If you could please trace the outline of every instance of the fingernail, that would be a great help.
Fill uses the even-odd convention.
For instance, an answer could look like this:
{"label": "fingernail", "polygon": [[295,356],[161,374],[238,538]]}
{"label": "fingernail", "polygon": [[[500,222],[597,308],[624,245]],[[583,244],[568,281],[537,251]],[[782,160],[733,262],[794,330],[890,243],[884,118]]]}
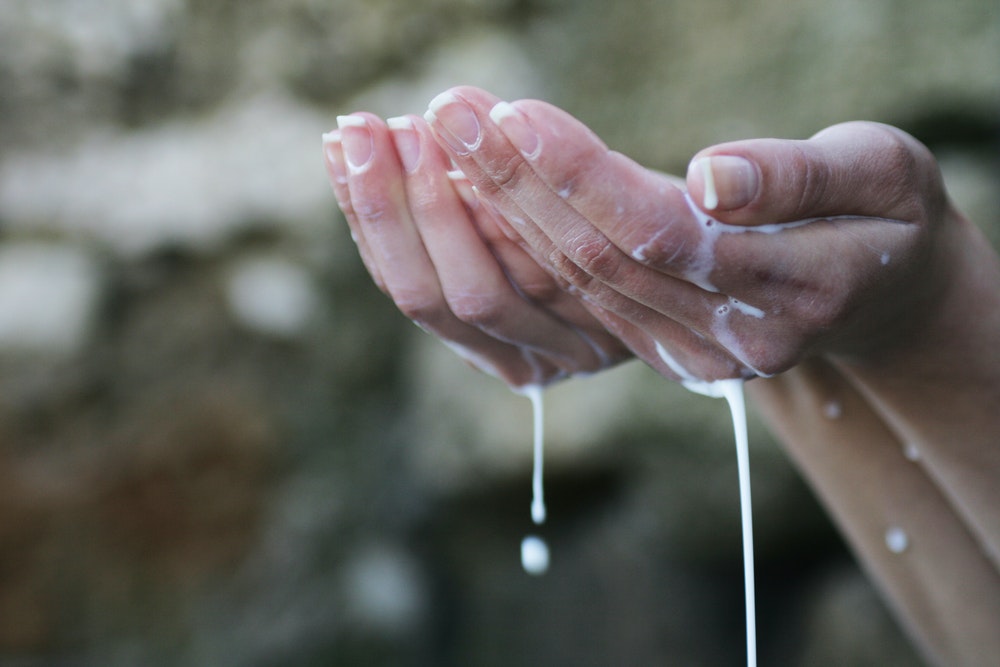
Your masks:
{"label": "fingernail", "polygon": [[717,155],[695,159],[689,167],[689,176],[700,175],[703,181],[703,201],[705,210],[733,210],[747,205],[758,195],[759,179],[755,165],[744,158],[735,156]]}
{"label": "fingernail", "polygon": [[434,98],[430,103],[427,118],[430,123],[437,122],[437,127],[444,129],[439,134],[457,154],[465,155],[478,148],[481,140],[481,130],[479,122],[471,107],[451,92],[445,92]]}
{"label": "fingernail", "polygon": [[518,149],[526,158],[531,159],[537,157],[540,150],[540,144],[538,135],[524,114],[508,102],[501,101],[494,106],[490,113],[490,118],[498,126],[514,147]]}
{"label": "fingernail", "polygon": [[420,160],[420,138],[415,129],[412,120],[408,117],[387,118],[386,123],[391,130],[393,139],[401,164],[407,173],[415,172]]}
{"label": "fingernail", "polygon": [[334,130],[322,135],[324,155],[332,178],[335,184],[340,184],[342,185],[347,183],[347,171],[344,159],[341,141],[342,139],[341,134],[339,130]]}
{"label": "fingernail", "polygon": [[363,117],[354,115],[338,116],[337,121],[341,134],[341,143],[348,166],[352,172],[358,172],[364,169],[371,160],[374,151],[372,134],[367,122]]}

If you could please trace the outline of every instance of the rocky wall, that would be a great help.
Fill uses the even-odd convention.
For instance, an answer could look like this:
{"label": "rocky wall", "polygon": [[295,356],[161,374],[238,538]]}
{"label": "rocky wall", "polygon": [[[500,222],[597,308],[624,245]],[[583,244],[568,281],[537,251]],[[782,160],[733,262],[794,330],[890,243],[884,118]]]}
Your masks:
{"label": "rocky wall", "polygon": [[[0,3],[0,666],[88,665],[510,665],[739,664],[743,659],[742,579],[734,452],[725,404],[689,395],[636,363],[552,389],[547,396],[550,573],[535,579],[520,571],[517,546],[530,525],[530,410],[528,402],[465,366],[397,314],[366,278],[324,178],[318,139],[338,114],[364,108],[388,115],[423,111],[432,95],[460,82],[482,85],[507,98],[544,97],[584,119],[614,147],[653,167],[682,172],[691,153],[709,144],[750,136],[805,137],[834,122],[861,117],[898,124],[937,151],[955,200],[999,240],[1000,20],[992,0],[677,2],[579,0],[34,0]],[[762,426],[752,430],[761,664],[908,666],[919,662],[808,491]]]}

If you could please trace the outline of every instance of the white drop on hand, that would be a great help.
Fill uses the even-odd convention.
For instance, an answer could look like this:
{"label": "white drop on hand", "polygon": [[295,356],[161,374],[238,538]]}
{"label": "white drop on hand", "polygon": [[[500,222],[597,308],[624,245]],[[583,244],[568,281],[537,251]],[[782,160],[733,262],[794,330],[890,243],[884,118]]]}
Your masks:
{"label": "white drop on hand", "polygon": [[888,549],[895,554],[900,554],[907,550],[909,546],[909,538],[906,532],[901,528],[897,526],[892,526],[885,532],[885,542]]}

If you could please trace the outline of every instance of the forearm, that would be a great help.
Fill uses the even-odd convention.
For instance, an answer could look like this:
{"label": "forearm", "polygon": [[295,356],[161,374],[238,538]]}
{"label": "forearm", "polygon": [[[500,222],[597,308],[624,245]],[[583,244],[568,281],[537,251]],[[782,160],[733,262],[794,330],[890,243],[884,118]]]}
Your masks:
{"label": "forearm", "polygon": [[897,438],[919,453],[922,465],[967,524],[995,565],[1000,567],[1000,263],[986,240],[966,220],[958,218],[952,226],[951,242],[961,248],[961,260],[950,277],[941,307],[917,346],[900,345],[891,355],[865,362],[839,360],[834,363],[867,400]]}
{"label": "forearm", "polygon": [[912,461],[902,443],[852,383],[831,364],[817,358],[775,378],[748,383],[748,391],[840,527],[850,544],[913,637],[936,663],[944,665],[987,665],[1000,653],[1000,573],[981,548],[980,541],[922,461]]}

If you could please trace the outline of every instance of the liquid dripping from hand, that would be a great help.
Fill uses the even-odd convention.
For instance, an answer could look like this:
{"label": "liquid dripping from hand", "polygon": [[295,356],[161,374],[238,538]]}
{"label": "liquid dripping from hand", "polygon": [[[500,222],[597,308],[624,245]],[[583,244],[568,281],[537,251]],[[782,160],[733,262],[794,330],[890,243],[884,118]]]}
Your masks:
{"label": "liquid dripping from hand", "polygon": [[[731,413],[737,456],[743,548],[747,660],[748,667],[756,667],[756,632],[752,510],[749,463],[749,443],[743,387],[743,380],[736,379],[707,382],[699,380],[685,371],[657,341],[656,347],[660,356],[682,379],[682,384],[692,392],[726,400]],[[541,385],[528,385],[516,390],[531,400],[533,411],[533,466],[531,515],[534,522],[540,526],[546,519],[543,486],[544,416]],[[534,535],[528,535],[522,540],[521,549],[522,566],[528,574],[541,575],[547,571],[549,564],[549,551],[544,539]],[[706,194],[706,207],[710,209],[715,196],[714,183],[709,182]],[[764,312],[746,312],[755,317],[763,317]],[[687,198],[693,212],[697,210]]]}
{"label": "liquid dripping from hand", "polygon": [[751,493],[750,484],[748,433],[742,380],[724,380],[712,383],[718,387],[729,406],[732,418],[737,455],[743,548],[745,596],[746,632],[748,667],[756,667],[755,591]]}
{"label": "liquid dripping from hand", "polygon": [[[702,382],[691,379],[682,382],[690,391],[715,398],[725,398],[731,413],[737,456],[743,547],[746,629],[748,667],[756,667],[755,583],[753,546],[752,507],[749,462],[749,442],[743,386],[743,380],[723,380],[712,382]],[[546,514],[543,486],[544,416],[542,389],[539,385],[530,385],[518,391],[530,399],[533,409],[534,466],[532,483],[533,493],[531,508],[532,520],[539,525],[545,522]],[[521,543],[522,566],[527,573],[534,575],[545,574],[549,565],[549,549],[544,540],[536,535],[527,535]],[[667,356],[665,349],[657,345],[660,356]]]}
{"label": "liquid dripping from hand", "polygon": [[[708,396],[724,398],[727,402],[732,418],[737,457],[743,549],[747,656],[748,667],[756,667],[755,577],[754,568],[751,491],[750,484],[748,433],[743,386],[744,381],[739,379],[705,382],[693,377],[674,360],[657,341],[656,346],[659,355],[682,379],[682,384],[690,390]],[[719,204],[713,176],[709,161],[703,159],[702,164],[705,186],[703,203],[706,209],[712,210]],[[692,212],[706,227],[713,222],[716,235],[724,227],[700,212],[687,195],[687,201]],[[749,311],[739,307],[743,304],[731,298],[730,301],[746,314],[759,318],[764,317],[764,312],[751,306]],[[707,282],[708,273],[702,278]]]}
{"label": "liquid dripping from hand", "polygon": [[750,483],[748,432],[743,387],[744,381],[739,379],[721,380],[706,382],[698,379],[687,371],[660,343],[656,341],[655,346],[658,354],[671,370],[681,378],[681,384],[691,392],[715,398],[725,398],[728,404],[732,419],[737,456],[743,547],[746,620],[746,634],[748,667],[756,667],[755,587],[753,551],[752,510]]}
{"label": "liquid dripping from hand", "polygon": [[[544,415],[542,389],[541,385],[529,385],[517,390],[531,401],[533,412],[533,469],[531,515],[535,525],[541,525],[546,519],[546,507],[544,501],[543,474],[544,444]],[[530,535],[522,539],[521,550],[522,566],[527,573],[534,575],[545,574],[549,565],[549,550],[545,541],[540,536]]]}

